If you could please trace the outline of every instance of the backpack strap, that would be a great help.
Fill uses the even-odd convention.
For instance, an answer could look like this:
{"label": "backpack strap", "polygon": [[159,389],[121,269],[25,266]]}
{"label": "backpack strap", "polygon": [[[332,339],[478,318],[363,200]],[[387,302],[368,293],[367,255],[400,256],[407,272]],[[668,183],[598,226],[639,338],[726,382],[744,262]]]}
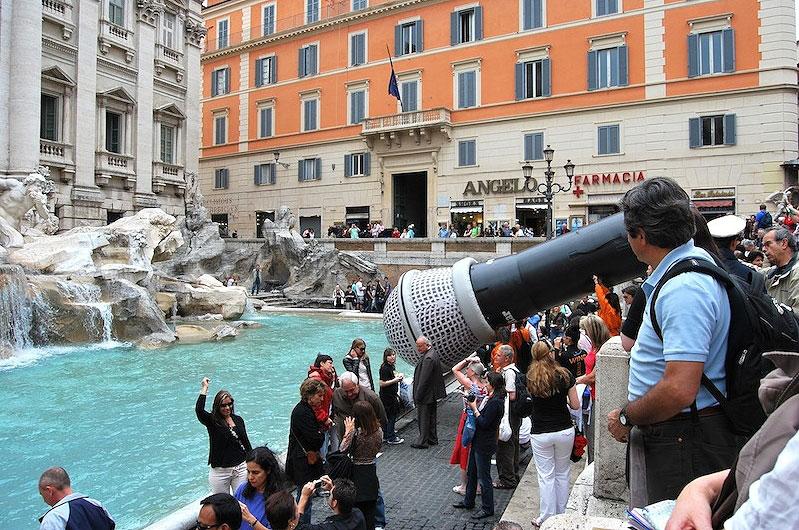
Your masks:
{"label": "backpack strap", "polygon": [[[662,330],[657,320],[656,309],[656,303],[660,291],[667,281],[683,273],[692,272],[709,275],[723,285],[729,294],[729,290],[735,288],[735,284],[726,271],[715,264],[699,258],[688,258],[677,262],[665,273],[656,286],[652,294],[650,306],[650,318],[653,328],[659,339],[663,341]],[[724,409],[728,407],[727,398],[709,378],[703,371],[701,383]]]}

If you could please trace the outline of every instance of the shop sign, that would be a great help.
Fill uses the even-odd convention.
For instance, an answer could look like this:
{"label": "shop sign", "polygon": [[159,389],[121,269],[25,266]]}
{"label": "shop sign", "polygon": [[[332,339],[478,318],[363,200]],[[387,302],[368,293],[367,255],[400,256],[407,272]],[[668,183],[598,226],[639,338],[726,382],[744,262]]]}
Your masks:
{"label": "shop sign", "polygon": [[468,181],[462,195],[467,196],[471,195],[478,196],[496,194],[514,194],[522,192],[528,192],[535,193],[538,184],[536,179],[532,178],[526,182],[520,177],[515,179],[498,179],[474,181]]}
{"label": "shop sign", "polygon": [[578,187],[582,185],[587,187],[600,185],[619,184],[634,184],[643,181],[646,175],[646,171],[632,171],[628,172],[621,172],[593,174],[574,175],[574,184]]}
{"label": "shop sign", "polygon": [[483,207],[483,201],[479,200],[466,200],[464,201],[452,201],[451,207]]}
{"label": "shop sign", "polygon": [[697,189],[693,189],[691,195],[691,199],[708,199],[731,198],[735,197],[735,187],[729,187],[727,188]]}
{"label": "shop sign", "polygon": [[516,202],[517,204],[528,205],[542,204],[546,204],[546,198],[543,196],[538,196],[534,197],[530,197],[517,199]]}

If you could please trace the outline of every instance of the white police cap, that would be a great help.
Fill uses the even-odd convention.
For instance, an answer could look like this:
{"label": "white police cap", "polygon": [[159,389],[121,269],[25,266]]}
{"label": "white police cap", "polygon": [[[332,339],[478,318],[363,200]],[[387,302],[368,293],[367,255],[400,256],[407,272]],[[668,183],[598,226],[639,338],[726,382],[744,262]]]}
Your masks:
{"label": "white police cap", "polygon": [[746,225],[746,221],[738,216],[732,215],[728,215],[711,220],[707,224],[708,228],[712,236],[715,238],[723,239],[732,237],[742,233]]}

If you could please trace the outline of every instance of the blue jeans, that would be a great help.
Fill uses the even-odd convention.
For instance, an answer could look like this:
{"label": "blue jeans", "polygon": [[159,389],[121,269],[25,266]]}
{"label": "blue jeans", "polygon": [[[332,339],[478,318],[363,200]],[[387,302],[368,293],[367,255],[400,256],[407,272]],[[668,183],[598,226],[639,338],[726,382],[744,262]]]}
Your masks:
{"label": "blue jeans", "polygon": [[483,511],[487,513],[494,514],[494,509],[493,488],[491,476],[491,454],[481,453],[473,449],[470,451],[467,469],[467,483],[464,501],[463,502],[466,506],[473,507],[475,503],[478,480],[481,488],[481,502]]}
{"label": "blue jeans", "polygon": [[389,412],[387,409],[386,413],[387,419],[385,431],[384,436],[384,441],[392,441],[398,438],[395,429],[397,415],[396,411]]}
{"label": "blue jeans", "polygon": [[386,527],[385,506],[382,491],[378,489],[378,497],[376,502],[375,511],[375,527]]}
{"label": "blue jeans", "polygon": [[[305,510],[302,515],[299,519],[299,523],[310,524],[311,522],[311,512],[312,508],[313,494],[308,500],[306,505]],[[297,486],[296,495],[296,502],[300,503],[299,502],[302,492],[302,486]]]}

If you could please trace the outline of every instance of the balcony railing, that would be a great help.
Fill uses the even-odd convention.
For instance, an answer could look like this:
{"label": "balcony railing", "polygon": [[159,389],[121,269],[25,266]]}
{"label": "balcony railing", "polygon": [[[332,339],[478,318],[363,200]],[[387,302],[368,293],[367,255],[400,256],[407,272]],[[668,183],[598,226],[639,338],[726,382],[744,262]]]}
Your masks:
{"label": "balcony railing", "polygon": [[134,158],[130,155],[107,152],[108,151],[98,151],[96,154],[95,169],[95,173],[111,176],[117,175],[126,177],[135,175],[134,168]]}
{"label": "balcony railing", "polygon": [[42,14],[44,18],[60,26],[62,30],[64,40],[69,40],[75,28],[72,17],[73,11],[73,4],[72,0],[42,0]]}
{"label": "balcony railing", "polygon": [[436,109],[408,112],[386,116],[365,119],[362,126],[362,133],[367,134],[438,125],[451,125],[450,111],[444,107]]}
{"label": "balcony railing", "polygon": [[106,20],[101,20],[101,31],[99,39],[100,50],[102,54],[107,54],[112,46],[117,47],[125,51],[127,62],[132,62],[135,52],[135,48],[133,38],[133,32],[130,30],[112,23]]}
{"label": "balcony railing", "polygon": [[74,166],[73,145],[44,139],[40,139],[40,161],[44,164],[48,164],[64,168]]}
{"label": "balcony railing", "polygon": [[158,55],[162,58],[172,62],[172,63],[179,64],[181,63],[183,54],[181,52],[168,47],[161,44],[157,44],[156,46],[158,53]]}
{"label": "balcony railing", "polygon": [[185,183],[184,170],[183,166],[161,162],[153,162],[153,176],[152,185],[154,193],[158,194],[162,193],[167,185],[175,186],[174,193],[181,196],[185,190]]}

